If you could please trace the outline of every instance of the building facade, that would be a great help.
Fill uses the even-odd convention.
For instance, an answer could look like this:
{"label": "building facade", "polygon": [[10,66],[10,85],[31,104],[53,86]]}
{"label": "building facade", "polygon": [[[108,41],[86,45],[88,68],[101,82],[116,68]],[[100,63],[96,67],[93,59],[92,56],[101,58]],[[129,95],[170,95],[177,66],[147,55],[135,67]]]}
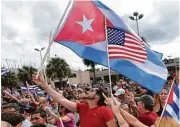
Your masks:
{"label": "building facade", "polygon": [[[88,71],[74,71],[73,73],[74,77],[72,78],[70,78],[70,83],[75,84],[91,84],[91,83],[93,79],[93,73]],[[167,68],[169,73],[171,74],[175,72],[175,70],[179,68],[179,58],[176,58],[172,59],[164,59],[163,61]],[[105,69],[101,71],[96,71],[96,81],[99,82],[109,82],[109,73],[108,69]],[[118,73],[114,71],[111,71],[111,74],[112,82],[116,82],[118,79],[122,77],[123,76]]]}

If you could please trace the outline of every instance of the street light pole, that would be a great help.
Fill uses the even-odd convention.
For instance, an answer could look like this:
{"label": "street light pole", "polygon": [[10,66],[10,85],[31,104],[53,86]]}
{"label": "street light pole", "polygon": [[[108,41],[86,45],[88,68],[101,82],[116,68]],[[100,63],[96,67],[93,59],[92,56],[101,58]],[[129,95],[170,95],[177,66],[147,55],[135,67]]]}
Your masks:
{"label": "street light pole", "polygon": [[40,49],[40,53],[41,63],[42,61],[42,54]]}
{"label": "street light pole", "polygon": [[[42,55],[41,51],[45,49],[45,47],[40,48],[42,49],[35,48],[34,50],[38,51],[39,53],[40,51],[40,57],[42,63]],[[45,69],[43,69],[44,74],[46,82],[47,82],[47,75],[46,77]]]}
{"label": "street light pole", "polygon": [[140,36],[139,31],[138,20],[142,19],[144,15],[142,14],[138,14],[138,12],[134,12],[133,15],[134,16],[130,16],[128,17],[132,20],[135,20],[136,22],[137,30],[138,36]]}

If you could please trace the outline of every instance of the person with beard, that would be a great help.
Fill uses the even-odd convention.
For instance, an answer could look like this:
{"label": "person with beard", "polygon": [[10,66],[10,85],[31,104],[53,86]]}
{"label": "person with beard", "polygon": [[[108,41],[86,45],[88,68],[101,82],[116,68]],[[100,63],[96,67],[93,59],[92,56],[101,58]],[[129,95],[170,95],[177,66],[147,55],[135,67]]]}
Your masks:
{"label": "person with beard", "polygon": [[114,115],[111,109],[107,107],[105,103],[105,99],[102,94],[105,91],[101,90],[103,89],[93,88],[89,91],[87,91],[87,103],[78,103],[70,101],[65,98],[60,94],[50,87],[45,81],[42,74],[41,72],[36,79],[36,75],[33,76],[33,81],[36,82],[41,82],[41,86],[53,99],[54,100],[69,110],[73,112],[78,112],[80,116],[80,126],[83,127],[114,127],[118,126],[116,124]]}

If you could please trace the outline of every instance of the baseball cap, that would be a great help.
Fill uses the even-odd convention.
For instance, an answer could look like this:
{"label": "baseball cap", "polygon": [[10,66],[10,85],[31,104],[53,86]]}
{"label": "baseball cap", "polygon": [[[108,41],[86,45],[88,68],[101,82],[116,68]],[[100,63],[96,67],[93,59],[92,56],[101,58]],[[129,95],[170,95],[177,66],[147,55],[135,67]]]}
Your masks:
{"label": "baseball cap", "polygon": [[118,89],[114,95],[116,96],[125,94],[125,90],[123,89]]}
{"label": "baseball cap", "polygon": [[140,101],[146,105],[154,105],[154,101],[152,97],[152,96],[145,94],[140,97],[136,99],[136,101]]}
{"label": "baseball cap", "polygon": [[113,90],[117,91],[118,90],[118,86],[114,86],[113,89]]}
{"label": "baseball cap", "polygon": [[79,88],[77,89],[78,93],[83,93],[83,89],[81,88]]}

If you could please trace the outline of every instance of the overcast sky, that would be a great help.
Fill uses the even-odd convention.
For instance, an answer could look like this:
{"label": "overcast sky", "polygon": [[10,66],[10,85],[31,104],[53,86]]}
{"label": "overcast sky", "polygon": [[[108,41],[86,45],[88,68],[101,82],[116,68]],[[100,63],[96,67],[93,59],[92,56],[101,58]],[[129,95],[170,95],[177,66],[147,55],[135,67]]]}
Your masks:
{"label": "overcast sky", "polygon": [[[40,56],[38,52],[33,49],[43,47],[47,48],[48,42],[49,32],[52,31],[54,32],[57,25],[68,2],[67,0],[49,0],[40,1],[32,0],[24,1],[26,0],[17,1],[3,0],[1,4],[1,63],[6,65],[6,59],[12,64],[20,65],[20,59],[22,62],[22,64],[28,64],[39,65],[40,61]],[[164,54],[164,58],[170,55],[174,57],[178,56],[180,52],[179,48],[180,46],[178,42],[180,38],[179,37],[179,0],[100,0],[105,4],[115,11],[118,15],[122,17],[125,22],[130,25],[132,29],[136,30],[136,26],[135,22],[127,18],[135,11],[137,11],[144,14],[144,17],[139,21],[139,25],[140,35],[143,36],[152,48],[153,49],[160,52]],[[60,57],[66,59],[71,68],[78,69],[83,69],[87,68],[83,64],[81,59],[74,53],[69,49],[59,44],[53,43],[51,50],[51,58],[56,54]],[[44,54],[45,50],[41,53]]]}

